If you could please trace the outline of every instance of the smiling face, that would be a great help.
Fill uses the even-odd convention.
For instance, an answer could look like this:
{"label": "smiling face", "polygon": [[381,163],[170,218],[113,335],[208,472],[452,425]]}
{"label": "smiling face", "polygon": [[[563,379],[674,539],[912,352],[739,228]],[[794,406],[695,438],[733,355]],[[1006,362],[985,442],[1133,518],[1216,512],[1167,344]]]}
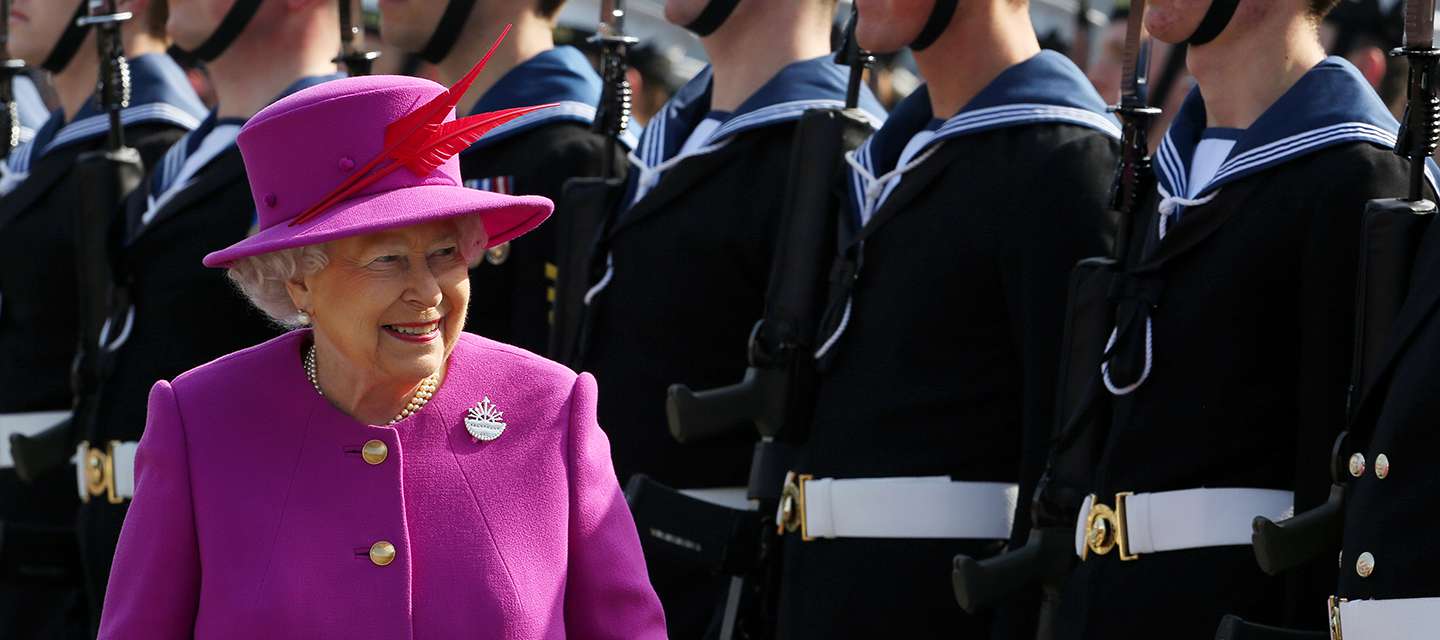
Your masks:
{"label": "smiling face", "polygon": [[470,290],[466,260],[458,249],[459,235],[454,222],[444,221],[342,239],[326,244],[328,263],[324,269],[289,285],[292,300],[311,315],[317,342],[326,344],[351,370],[362,371],[372,380],[414,383],[440,370],[463,330]]}
{"label": "smiling face", "polygon": [[65,2],[61,0],[12,0],[10,13],[7,17],[9,30],[9,48],[12,56],[25,60],[32,66],[39,66],[54,48],[75,12],[80,2]]}

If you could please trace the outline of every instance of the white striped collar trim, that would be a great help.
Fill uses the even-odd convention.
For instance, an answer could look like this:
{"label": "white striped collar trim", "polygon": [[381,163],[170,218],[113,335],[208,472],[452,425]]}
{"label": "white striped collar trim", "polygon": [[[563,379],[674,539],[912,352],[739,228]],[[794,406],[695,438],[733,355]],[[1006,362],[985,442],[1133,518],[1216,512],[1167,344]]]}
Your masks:
{"label": "white striped collar trim", "polygon": [[[122,110],[120,119],[123,126],[132,126],[138,124],[152,122],[166,122],[191,131],[200,125],[202,119],[181,108],[165,103],[149,103]],[[108,131],[109,125],[109,114],[98,114],[66,125],[56,134],[55,138],[40,151],[40,156],[65,145],[90,138]]]}
{"label": "white striped collar trim", "polygon": [[[727,121],[708,137],[702,147],[714,147],[722,141],[744,132],[776,124],[797,120],[809,109],[840,109],[845,107],[843,100],[827,99],[813,99],[779,103],[760,108],[734,117]],[[642,149],[631,158],[648,167],[655,167],[667,161],[663,156],[668,118],[657,118],[650,124],[641,140]],[[878,117],[862,110],[872,127],[877,127],[883,122]]]}
{"label": "white striped collar trim", "polygon": [[[1011,126],[1038,123],[1063,123],[1089,127],[1115,139],[1121,138],[1121,129],[1106,116],[1087,109],[1039,103],[1022,103],[972,110],[952,117],[938,128],[934,137],[915,154],[916,159],[928,158],[924,152],[945,141],[968,134]],[[858,171],[851,171],[851,186],[860,219],[868,221],[883,204],[883,197],[872,201],[866,197],[867,183],[881,179],[873,174],[876,170],[870,144],[872,137],[851,153],[851,157],[870,175],[864,175]],[[897,181],[907,171],[920,163],[914,161],[908,166],[888,173],[883,178]],[[883,185],[872,188],[884,189]]]}
{"label": "white striped collar trim", "polygon": [[[1382,148],[1393,148],[1397,138],[1394,133],[1380,126],[1359,121],[1336,124],[1289,136],[1254,148],[1226,159],[1209,183],[1196,193],[1195,197],[1202,197],[1227,183],[1323,148],[1338,144],[1359,141],[1368,142]],[[1172,194],[1189,195],[1188,172],[1171,135],[1168,131],[1156,154],[1159,177]],[[1426,175],[1434,188],[1436,181],[1433,166],[1427,162]]]}

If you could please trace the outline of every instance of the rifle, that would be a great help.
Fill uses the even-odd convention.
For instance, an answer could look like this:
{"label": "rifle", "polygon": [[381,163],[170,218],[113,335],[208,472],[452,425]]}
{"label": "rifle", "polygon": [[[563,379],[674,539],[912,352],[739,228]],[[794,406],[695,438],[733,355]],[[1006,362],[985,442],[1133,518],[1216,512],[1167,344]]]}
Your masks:
{"label": "rifle", "polygon": [[382,55],[380,51],[362,51],[355,42],[363,36],[361,27],[352,19],[352,0],[338,0],[340,30],[341,36],[341,50],[339,54],[333,61],[338,64],[343,64],[348,76],[363,76],[371,74],[374,62]]}
{"label": "rifle", "polygon": [[989,608],[1038,580],[1043,585],[1038,638],[1053,636],[1053,618],[1061,584],[1074,564],[1074,521],[1087,491],[1091,464],[1104,440],[1108,418],[1102,407],[1100,372],[1107,336],[1115,325],[1116,308],[1110,293],[1120,283],[1132,239],[1132,231],[1140,199],[1154,189],[1147,130],[1161,111],[1148,104],[1149,37],[1143,33],[1144,0],[1134,0],[1128,20],[1120,104],[1110,108],[1123,122],[1122,150],[1112,187],[1110,207],[1118,216],[1112,255],[1081,260],[1072,272],[1063,342],[1065,356],[1057,382],[1056,437],[1031,506],[1033,527],[1022,548],[982,560],[963,555],[955,557],[952,578],[957,603],[971,614]]}
{"label": "rifle", "polygon": [[1350,384],[1346,400],[1351,425],[1334,442],[1331,465],[1332,486],[1325,504],[1276,523],[1262,516],[1253,521],[1253,543],[1259,566],[1272,575],[1291,570],[1340,545],[1346,486],[1351,475],[1346,454],[1355,448],[1359,394],[1374,385],[1389,333],[1408,292],[1411,270],[1423,232],[1438,206],[1424,197],[1425,168],[1440,142],[1440,112],[1434,84],[1440,52],[1433,44],[1435,0],[1406,0],[1404,44],[1389,53],[1409,60],[1408,103],[1397,139],[1395,153],[1410,160],[1408,197],[1368,201],[1363,217],[1359,272],[1357,280],[1355,341]]}
{"label": "rifle", "polygon": [[17,433],[10,437],[17,475],[30,482],[46,471],[65,464],[74,452],[74,436],[93,432],[105,366],[105,343],[109,334],[107,318],[113,283],[106,240],[112,219],[127,194],[139,185],[145,171],[138,151],[126,146],[121,111],[129,105],[129,67],[124,55],[121,24],[133,17],[131,12],[117,12],[115,0],[88,0],[88,13],[76,20],[80,27],[96,27],[100,64],[96,98],[110,121],[105,148],[79,155],[74,169],[79,183],[87,186],[74,213],[79,335],[76,355],[72,363],[72,388],[75,398],[72,418],[31,438]]}
{"label": "rifle", "polygon": [[10,9],[10,0],[0,0],[0,160],[4,160],[12,149],[19,145],[20,127],[18,107],[14,93],[14,79],[25,66],[25,61],[11,58],[8,47],[9,32],[8,27],[8,17]]}
{"label": "rifle", "polygon": [[[783,547],[782,528],[793,529],[792,523],[777,522],[786,472],[792,467],[798,445],[804,441],[813,412],[817,372],[815,358],[816,337],[839,232],[835,185],[845,167],[840,159],[872,133],[866,117],[858,107],[865,69],[874,58],[859,48],[854,35],[858,14],[853,10],[836,62],[851,67],[844,110],[814,109],[803,115],[796,129],[776,252],[772,259],[763,318],[756,323],[749,340],[747,369],[740,383],[699,393],[679,384],[669,387],[666,408],[671,434],[684,444],[726,435],[754,426],[760,437],[754,449],[746,496],[758,508],[753,511],[731,510],[729,552],[718,570],[733,576],[721,637],[774,638],[778,610]],[[671,490],[651,482],[651,494],[662,495]],[[647,516],[638,500],[633,503],[638,521]]]}
{"label": "rifle", "polygon": [[604,267],[596,261],[604,258],[604,252],[594,250],[606,230],[612,212],[618,208],[625,188],[625,165],[615,161],[623,155],[622,138],[628,128],[631,112],[632,90],[627,78],[629,50],[639,42],[637,38],[626,36],[624,30],[625,17],[624,0],[601,0],[597,33],[588,40],[601,49],[602,91],[591,130],[606,137],[608,142],[600,176],[573,178],[565,183],[562,198],[566,214],[555,218],[558,239],[557,256],[556,300],[550,339],[550,356],[558,361],[572,363],[579,359],[586,329],[584,295],[591,283],[590,277]]}

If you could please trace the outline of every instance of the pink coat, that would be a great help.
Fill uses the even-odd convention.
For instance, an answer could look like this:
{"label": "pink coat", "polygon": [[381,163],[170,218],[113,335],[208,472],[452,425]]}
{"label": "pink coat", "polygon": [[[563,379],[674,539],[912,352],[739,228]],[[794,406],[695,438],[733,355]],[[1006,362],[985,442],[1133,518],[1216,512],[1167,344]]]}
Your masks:
{"label": "pink coat", "polygon": [[[138,451],[136,493],[121,535],[105,601],[100,638],[345,638],[664,639],[664,617],[647,575],[633,522],[614,475],[607,440],[597,425],[595,380],[513,347],[464,333],[451,357],[447,376],[426,408],[394,427],[362,425],[334,408],[313,389],[302,370],[302,352],[309,332],[301,330],[217,360],[152,388],[148,423]],[[502,414],[505,430],[494,440],[473,440],[464,425],[468,410],[487,397]],[[383,540],[394,544],[394,561],[382,567],[371,558],[372,545]],[[386,443],[386,458],[371,465],[361,454],[370,439]]]}

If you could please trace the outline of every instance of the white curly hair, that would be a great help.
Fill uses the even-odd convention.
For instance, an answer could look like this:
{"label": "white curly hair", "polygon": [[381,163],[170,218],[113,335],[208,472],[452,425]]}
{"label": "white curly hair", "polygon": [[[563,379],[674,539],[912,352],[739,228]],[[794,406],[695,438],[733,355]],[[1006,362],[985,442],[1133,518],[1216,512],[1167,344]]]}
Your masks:
{"label": "white curly hair", "polygon": [[[301,313],[291,298],[286,284],[320,272],[330,263],[325,244],[315,244],[269,252],[236,260],[228,269],[227,276],[253,305],[282,327],[291,329],[303,326]],[[488,237],[479,216],[470,215],[454,218],[459,237],[458,246],[462,255],[472,268],[483,258]]]}

